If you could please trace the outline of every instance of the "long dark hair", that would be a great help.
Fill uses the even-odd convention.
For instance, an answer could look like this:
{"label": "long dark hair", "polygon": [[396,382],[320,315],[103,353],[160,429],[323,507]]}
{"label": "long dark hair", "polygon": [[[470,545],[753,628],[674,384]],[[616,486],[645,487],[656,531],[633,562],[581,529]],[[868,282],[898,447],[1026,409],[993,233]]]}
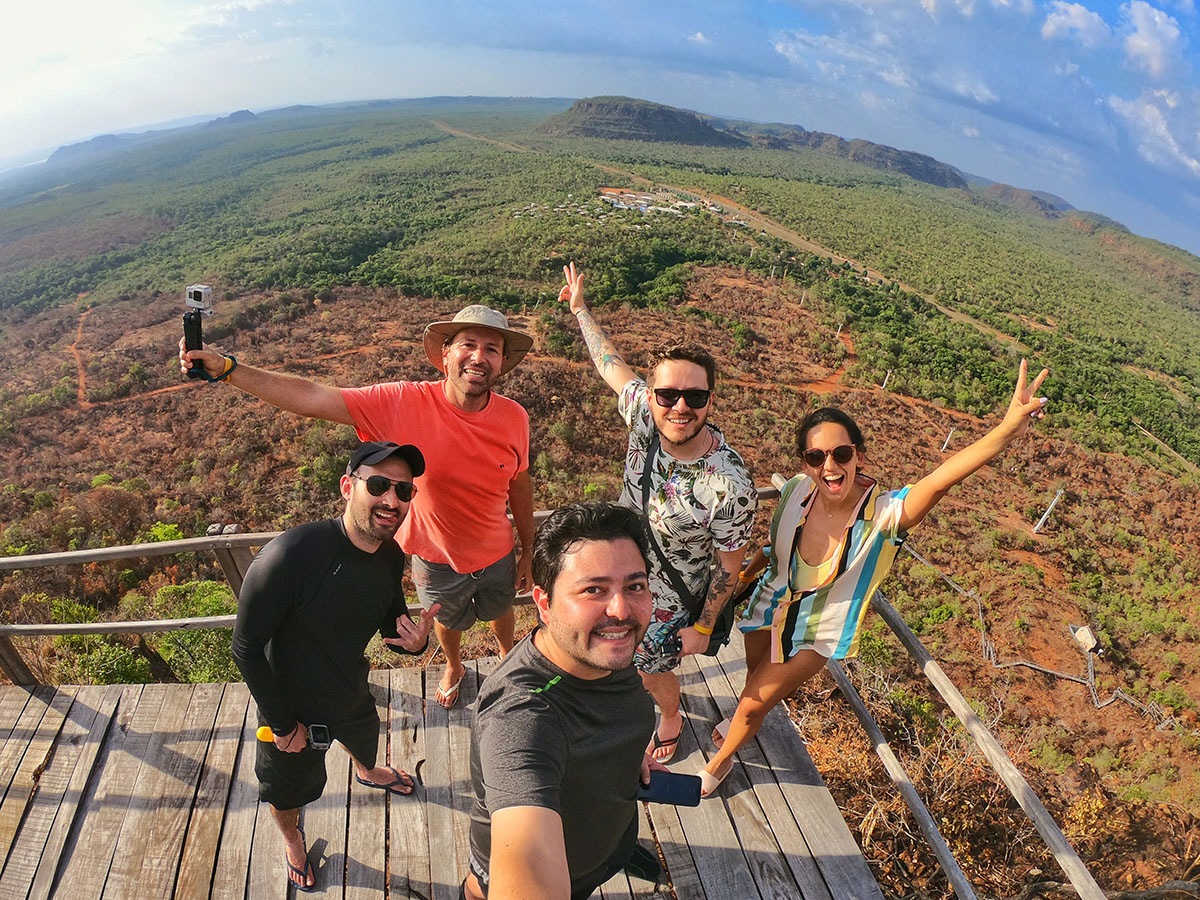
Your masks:
{"label": "long dark hair", "polygon": [[802,455],[807,448],[806,444],[807,434],[816,427],[823,424],[837,424],[845,428],[853,444],[859,452],[865,454],[866,450],[864,437],[859,427],[851,417],[841,409],[832,407],[823,407],[808,413],[800,423],[796,431],[796,449],[797,455]]}

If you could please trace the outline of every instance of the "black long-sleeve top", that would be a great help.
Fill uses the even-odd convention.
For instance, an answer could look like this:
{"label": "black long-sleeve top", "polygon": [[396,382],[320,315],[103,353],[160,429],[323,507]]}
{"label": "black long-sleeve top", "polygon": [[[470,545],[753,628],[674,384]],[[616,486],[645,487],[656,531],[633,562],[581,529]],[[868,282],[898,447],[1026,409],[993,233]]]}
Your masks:
{"label": "black long-sleeve top", "polygon": [[[408,614],[401,583],[406,557],[395,542],[387,539],[374,553],[363,552],[349,540],[341,517],[293,527],[264,547],[249,568],[241,592],[232,643],[233,656],[265,720],[277,734],[288,734],[298,721],[335,725],[357,712],[370,696],[367,680],[369,665],[363,653],[374,632],[397,638],[396,617]],[[394,653],[410,652],[389,644]]]}

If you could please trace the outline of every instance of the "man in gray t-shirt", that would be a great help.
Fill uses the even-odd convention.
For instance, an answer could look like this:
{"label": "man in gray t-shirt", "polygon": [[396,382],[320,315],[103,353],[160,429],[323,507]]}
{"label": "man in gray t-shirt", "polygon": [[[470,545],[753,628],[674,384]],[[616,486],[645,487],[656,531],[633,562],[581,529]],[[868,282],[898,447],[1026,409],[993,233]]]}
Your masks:
{"label": "man in gray t-shirt", "polygon": [[472,900],[518,898],[584,898],[628,863],[636,850],[638,785],[657,767],[644,751],[654,726],[654,708],[631,661],[648,623],[651,609],[644,519],[637,513],[612,503],[571,505],[557,510],[538,528],[533,551],[534,600],[541,625],[516,646],[480,688],[472,726],[471,773],[475,795],[470,828],[471,860],[463,894]]}

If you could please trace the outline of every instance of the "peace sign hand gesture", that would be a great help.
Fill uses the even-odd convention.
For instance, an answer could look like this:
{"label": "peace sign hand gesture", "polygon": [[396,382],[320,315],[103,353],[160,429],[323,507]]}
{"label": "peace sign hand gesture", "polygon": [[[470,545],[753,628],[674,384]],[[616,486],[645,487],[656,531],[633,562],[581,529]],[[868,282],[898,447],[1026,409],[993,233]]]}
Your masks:
{"label": "peace sign hand gesture", "polygon": [[1041,419],[1044,415],[1044,408],[1048,401],[1048,397],[1034,397],[1049,373],[1049,368],[1043,368],[1031,383],[1027,383],[1027,361],[1022,358],[1015,390],[1001,427],[1013,438],[1019,436],[1025,432],[1033,420]]}
{"label": "peace sign hand gesture", "polygon": [[560,302],[568,302],[571,313],[576,314],[587,309],[583,296],[583,287],[584,275],[581,271],[577,272],[574,262],[572,262],[563,269],[567,284],[561,290],[558,298]]}

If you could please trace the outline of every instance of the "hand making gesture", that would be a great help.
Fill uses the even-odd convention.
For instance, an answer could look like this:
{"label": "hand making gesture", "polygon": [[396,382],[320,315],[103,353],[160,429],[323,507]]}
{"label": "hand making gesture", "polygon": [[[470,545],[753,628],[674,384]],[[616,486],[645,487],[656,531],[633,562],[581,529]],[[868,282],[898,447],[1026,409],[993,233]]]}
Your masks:
{"label": "hand making gesture", "polygon": [[1043,368],[1031,383],[1027,384],[1027,361],[1022,359],[1013,396],[1001,426],[1012,438],[1018,437],[1026,431],[1031,421],[1043,418],[1045,413],[1043,408],[1048,401],[1048,397],[1034,397],[1049,373],[1049,368]]}
{"label": "hand making gesture", "polygon": [[572,313],[577,314],[587,308],[583,298],[583,288],[584,274],[577,271],[573,262],[563,268],[566,284],[561,290],[558,298],[560,302],[567,302]]}
{"label": "hand making gesture", "polygon": [[413,621],[409,615],[399,616],[396,621],[397,638],[383,637],[384,643],[398,646],[412,653],[420,653],[426,645],[429,633],[433,626],[436,615],[441,608],[441,604],[434,604],[427,610],[422,610],[419,615],[417,623]]}

